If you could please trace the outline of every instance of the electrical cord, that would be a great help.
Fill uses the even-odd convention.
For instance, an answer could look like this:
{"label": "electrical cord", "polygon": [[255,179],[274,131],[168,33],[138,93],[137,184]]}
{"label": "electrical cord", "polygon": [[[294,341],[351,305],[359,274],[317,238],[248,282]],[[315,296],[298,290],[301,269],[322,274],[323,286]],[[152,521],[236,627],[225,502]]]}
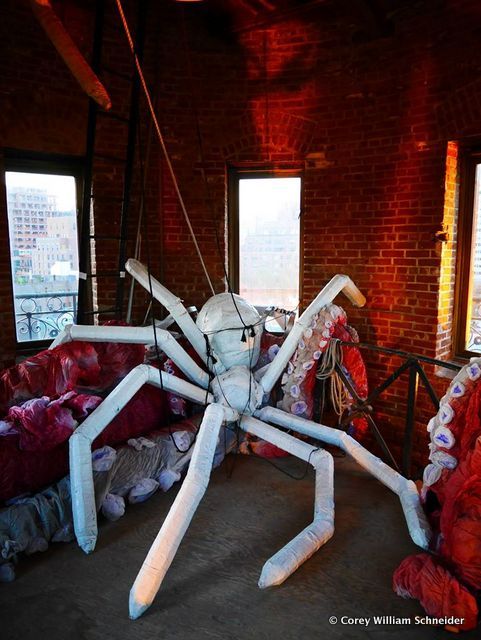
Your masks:
{"label": "electrical cord", "polygon": [[154,300],[151,270],[151,259],[149,237],[147,223],[145,189],[144,160],[143,155],[143,148],[140,121],[138,117],[137,122],[138,156],[139,156],[139,166],[142,200],[144,204],[144,214],[142,222],[144,228],[146,255],[149,290],[152,311],[151,315],[156,359],[159,369],[160,388],[163,392],[163,383],[161,367],[162,363],[157,335],[157,327],[155,321],[155,315],[153,312],[153,304]]}
{"label": "electrical cord", "polygon": [[[180,7],[180,11],[183,42],[189,80],[191,85],[192,107],[196,128],[196,132],[201,164],[201,171],[208,205],[211,211],[217,250],[221,261],[227,288],[232,300],[233,305],[243,326],[241,341],[247,343],[248,337],[255,338],[255,327],[265,323],[265,317],[257,322],[250,325],[246,324],[236,302],[226,264],[225,257],[222,253],[218,227],[209,185],[204,170],[205,158],[204,147],[196,98],[197,92],[194,84],[190,51],[188,42],[184,8]],[[240,421],[251,401],[252,391],[252,374],[249,378],[249,389],[247,402],[240,414],[240,419],[236,422],[237,448],[239,444]],[[223,331],[238,330],[238,326],[203,333],[208,345],[208,335],[214,335]],[[253,346],[249,343],[249,369],[252,373],[253,355]],[[285,311],[273,318],[289,317],[296,312]],[[221,384],[219,377],[217,377],[218,386],[226,402],[230,406]],[[232,466],[231,475],[233,471]]]}
{"label": "electrical cord", "polygon": [[251,453],[256,457],[267,462],[272,466],[278,471],[291,478],[297,481],[301,481],[305,479],[309,471],[311,458],[314,453],[323,449],[322,447],[317,447],[312,449],[305,464],[305,468],[303,473],[299,476],[297,476],[277,465],[270,459],[259,455],[254,452],[250,449]]}
{"label": "electrical cord", "polygon": [[194,86],[194,80],[192,68],[192,63],[187,35],[184,7],[179,7],[181,18],[181,25],[183,45],[187,68],[187,74],[189,78],[192,98],[192,108],[196,129],[197,140],[201,162],[201,173],[206,194],[206,199],[211,214],[216,242],[217,249],[222,266],[227,287],[229,293],[234,307],[244,328],[243,339],[245,336],[245,332],[251,330],[251,325],[246,325],[238,307],[232,288],[226,264],[225,255],[222,254],[218,228],[219,222],[216,218],[211,191],[206,177],[204,168],[205,162],[205,154],[197,103],[197,86]]}

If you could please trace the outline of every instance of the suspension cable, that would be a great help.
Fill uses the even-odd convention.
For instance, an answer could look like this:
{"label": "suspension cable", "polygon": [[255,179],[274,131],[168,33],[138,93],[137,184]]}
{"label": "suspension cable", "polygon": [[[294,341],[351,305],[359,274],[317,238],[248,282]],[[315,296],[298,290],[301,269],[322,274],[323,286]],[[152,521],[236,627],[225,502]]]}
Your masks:
{"label": "suspension cable", "polygon": [[178,183],[162,133],[159,124],[153,105],[149,90],[147,86],[140,62],[135,51],[135,47],[127,21],[122,7],[121,0],[116,0],[116,2],[122,23],[142,86],[143,90],[159,141],[174,187],[177,196],[185,219],[192,239],[194,244],[205,275],[213,296],[215,291],[204,261],[193,229],[190,220]]}

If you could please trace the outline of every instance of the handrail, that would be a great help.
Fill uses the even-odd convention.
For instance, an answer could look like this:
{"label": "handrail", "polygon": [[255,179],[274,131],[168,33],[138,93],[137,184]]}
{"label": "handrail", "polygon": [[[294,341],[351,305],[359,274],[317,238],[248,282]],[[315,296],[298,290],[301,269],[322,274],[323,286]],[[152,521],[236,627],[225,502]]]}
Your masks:
{"label": "handrail", "polygon": [[372,403],[405,372],[409,374],[406,415],[402,456],[402,473],[408,478],[411,473],[412,443],[415,423],[415,417],[419,385],[420,380],[437,412],[439,408],[439,398],[434,388],[428,378],[421,363],[425,363],[455,371],[459,371],[463,366],[455,363],[438,360],[430,357],[362,342],[356,343],[338,340],[339,345],[358,348],[399,357],[404,360],[398,368],[370,392],[366,398],[360,398],[352,382],[338,361],[335,366],[336,371],[354,401],[347,414],[341,422],[342,427],[347,426],[354,417],[363,416],[367,421],[371,431],[390,464],[397,470],[398,466],[373,417],[374,412]]}

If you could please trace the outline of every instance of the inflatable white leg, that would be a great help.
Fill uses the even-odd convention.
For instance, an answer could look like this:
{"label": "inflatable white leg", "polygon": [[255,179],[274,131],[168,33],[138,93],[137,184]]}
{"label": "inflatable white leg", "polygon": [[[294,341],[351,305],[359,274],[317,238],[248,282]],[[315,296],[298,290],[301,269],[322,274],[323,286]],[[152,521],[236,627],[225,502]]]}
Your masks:
{"label": "inflatable white leg", "polygon": [[72,340],[70,333],[71,328],[73,325],[69,324],[60,332],[59,332],[48,348],[50,351],[59,345],[63,344]]}
{"label": "inflatable white leg", "polygon": [[159,348],[194,382],[206,389],[209,383],[209,377],[184,350],[177,341],[168,331],[157,328],[154,336],[153,327],[102,326],[88,325],[68,325],[57,337],[50,347],[50,349],[69,341],[108,342],[153,345],[156,337]]}
{"label": "inflatable white leg", "polygon": [[220,429],[224,421],[233,417],[232,412],[217,404],[210,404],[206,410],[197,437],[187,475],[165,520],[156,538],[153,543],[130,591],[129,604],[129,612],[132,619],[138,618],[152,603],[158,591],[164,577],[171,564],[199,503],[203,496],[208,485],[216,446]]}
{"label": "inflatable white leg", "polygon": [[353,457],[355,461],[396,494],[400,499],[411,538],[420,547],[427,549],[432,535],[431,528],[424,513],[416,486],[413,482],[405,478],[367,450],[350,436],[343,431],[312,422],[271,407],[265,407],[255,413],[259,418],[285,427],[327,443],[337,446]]}
{"label": "inflatable white leg", "polygon": [[366,299],[357,287],[347,275],[337,274],[327,284],[302,314],[288,335],[266,372],[262,377],[261,382],[262,387],[265,393],[269,393],[272,389],[278,379],[282,374],[289,360],[295,351],[302,334],[309,326],[314,315],[320,311],[325,305],[331,303],[338,294],[342,291],[354,305],[360,307],[365,304]]}
{"label": "inflatable white leg", "polygon": [[[170,292],[167,288],[162,285],[151,275],[149,280],[149,274],[147,268],[141,263],[134,259],[129,259],[126,263],[125,267],[132,277],[148,291],[150,291],[150,282],[152,286],[152,291],[154,298],[168,310],[189,341],[203,361],[207,364],[207,352],[205,339],[203,334],[197,326],[180,299]],[[220,362],[216,369],[217,374],[222,372]]]}
{"label": "inflatable white leg", "polygon": [[314,467],[316,474],[314,519],[312,523],[281,549],[264,564],[258,584],[260,588],[264,588],[281,584],[325,543],[331,538],[334,532],[334,499],[333,472],[334,468],[332,456],[324,450],[320,450],[252,417],[243,417],[240,424],[242,429],[273,444],[290,453],[308,462]]}
{"label": "inflatable white leg", "polygon": [[75,534],[79,545],[86,553],[90,553],[95,547],[98,531],[92,470],[91,447],[92,442],[105,428],[142,386],[147,383],[161,387],[160,375],[162,375],[162,385],[165,389],[200,404],[213,401],[212,395],[186,381],[177,378],[148,365],[139,365],[128,374],[109,395],[75,431],[69,439],[70,459],[70,475],[73,517]]}

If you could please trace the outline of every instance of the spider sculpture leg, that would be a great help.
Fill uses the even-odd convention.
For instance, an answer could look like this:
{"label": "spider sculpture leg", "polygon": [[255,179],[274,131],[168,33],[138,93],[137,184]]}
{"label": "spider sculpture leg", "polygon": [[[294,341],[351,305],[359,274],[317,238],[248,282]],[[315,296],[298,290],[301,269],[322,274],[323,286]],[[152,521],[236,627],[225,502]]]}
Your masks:
{"label": "spider sculpture leg", "polygon": [[265,407],[254,414],[261,419],[293,430],[330,444],[337,446],[353,457],[356,462],[391,490],[399,496],[411,538],[420,547],[427,549],[431,538],[431,529],[421,505],[418,492],[415,484],[401,475],[367,450],[350,436],[341,430],[328,427],[287,413],[272,407]]}
{"label": "spider sculpture leg", "polygon": [[187,475],[163,524],[151,547],[131,589],[129,600],[129,612],[132,619],[138,618],[151,604],[186,532],[197,507],[207,488],[220,429],[224,421],[237,419],[237,413],[218,404],[210,404],[206,410],[198,433]]}
{"label": "spider sculpture leg", "polygon": [[337,295],[342,291],[355,306],[361,307],[365,304],[366,300],[364,296],[353,282],[347,275],[337,274],[326,285],[306,309],[295,324],[280,348],[271,364],[266,370],[260,381],[265,393],[270,393],[279,377],[283,374],[289,360],[294,353],[298,345],[299,340],[305,330],[309,327],[313,317],[326,305],[332,302]]}
{"label": "spider sculpture leg", "polygon": [[199,367],[167,330],[157,328],[154,335],[153,327],[102,326],[84,325],[67,325],[52,344],[50,349],[70,341],[110,342],[151,345],[157,343],[159,347],[189,378],[194,383],[204,388],[208,388],[209,380],[208,374]]}
{"label": "spider sculpture leg", "polygon": [[93,552],[98,534],[92,469],[91,448],[92,442],[105,428],[142,386],[147,383],[157,386],[200,404],[213,401],[212,395],[188,382],[166,373],[148,365],[139,365],[131,371],[75,431],[69,439],[70,459],[70,475],[74,529],[79,546],[87,553]]}
{"label": "spider sculpture leg", "polygon": [[[217,404],[211,404],[206,410],[199,432],[186,478],[146,558],[130,592],[129,607],[130,617],[136,619],[151,605],[190,523],[196,509],[207,487],[219,431],[223,421],[235,419],[235,412]],[[269,441],[298,457],[311,463],[316,471],[316,491],[314,517],[313,522],[269,560],[265,564],[259,582],[261,588],[281,583],[332,536],[334,530],[333,467],[332,457],[326,452],[298,440],[254,418],[242,417],[241,428]]]}
{"label": "spider sculpture leg", "polygon": [[282,548],[264,564],[258,584],[260,588],[264,588],[281,584],[312,555],[331,538],[334,532],[334,513],[333,458],[328,452],[308,444],[252,417],[244,416],[240,424],[242,429],[273,444],[311,464],[315,470],[315,502],[313,522]]}
{"label": "spider sculpture leg", "polygon": [[[176,296],[154,278],[143,264],[134,259],[129,259],[126,263],[125,267],[132,277],[148,291],[152,288],[153,297],[168,310],[204,363],[208,364],[207,350],[204,336],[182,303],[181,299]],[[221,373],[225,369],[219,362],[215,366],[216,373]]]}

